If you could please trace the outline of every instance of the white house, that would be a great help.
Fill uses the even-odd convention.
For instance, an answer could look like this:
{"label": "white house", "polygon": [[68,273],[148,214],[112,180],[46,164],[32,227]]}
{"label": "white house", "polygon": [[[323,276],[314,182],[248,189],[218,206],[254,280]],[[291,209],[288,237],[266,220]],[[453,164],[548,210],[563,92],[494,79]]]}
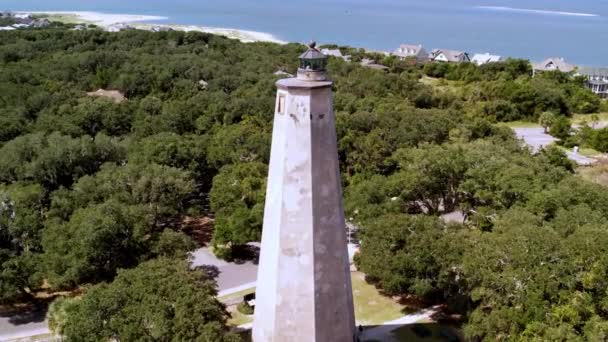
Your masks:
{"label": "white house", "polygon": [[468,53],[460,51],[455,50],[441,49],[436,49],[431,52],[431,58],[433,61],[442,62],[458,63],[467,62],[471,61]]}
{"label": "white house", "polygon": [[393,52],[393,54],[401,59],[411,58],[415,58],[417,62],[421,63],[424,62],[429,61],[429,53],[424,49],[422,45],[414,45],[402,44],[398,49]]}
{"label": "white house", "polygon": [[484,53],[482,54],[475,54],[471,60],[471,62],[476,64],[479,65],[496,62],[500,62],[504,60],[503,59],[502,57],[497,55],[493,55],[489,53]]}
{"label": "white house", "polygon": [[587,78],[586,85],[589,89],[599,96],[603,98],[608,98],[608,68],[588,68],[585,67],[578,69],[576,75],[583,76]]}

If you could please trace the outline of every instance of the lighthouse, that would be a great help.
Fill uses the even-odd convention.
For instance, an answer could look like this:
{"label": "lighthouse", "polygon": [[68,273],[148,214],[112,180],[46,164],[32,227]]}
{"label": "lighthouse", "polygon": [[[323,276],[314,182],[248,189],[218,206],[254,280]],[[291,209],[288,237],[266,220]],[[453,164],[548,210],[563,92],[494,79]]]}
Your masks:
{"label": "lighthouse", "polygon": [[278,80],[277,92],[261,248],[257,282],[255,315],[252,334],[253,342],[356,342],[356,331],[339,166],[332,87],[326,71],[327,59],[311,42],[307,51],[301,55],[297,77]]}

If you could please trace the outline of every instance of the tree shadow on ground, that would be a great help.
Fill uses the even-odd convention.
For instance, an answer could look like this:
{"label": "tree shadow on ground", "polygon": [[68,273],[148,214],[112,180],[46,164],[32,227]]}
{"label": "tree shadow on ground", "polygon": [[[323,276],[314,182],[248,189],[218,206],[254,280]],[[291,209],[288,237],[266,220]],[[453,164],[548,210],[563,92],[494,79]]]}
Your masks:
{"label": "tree shadow on ground", "polygon": [[234,246],[232,249],[232,262],[239,264],[244,264],[248,262],[252,262],[257,266],[259,262],[260,248],[258,245],[250,244],[239,246]]}
{"label": "tree shadow on ground", "polygon": [[216,280],[219,276],[221,272],[217,266],[209,265],[200,265],[202,266],[198,266],[194,269],[201,270],[206,274],[209,279]]}
{"label": "tree shadow on ground", "polygon": [[52,301],[52,299],[47,299],[43,300],[35,300],[34,302],[26,304],[10,305],[0,306],[0,317],[4,318],[8,318],[8,322],[14,325],[21,325],[35,323],[40,323],[45,320],[49,305]]}
{"label": "tree shadow on ground", "polygon": [[370,326],[364,326],[359,328],[360,332],[359,342],[382,342],[386,341],[397,342],[462,342],[466,341],[456,325],[429,322],[427,323],[418,323],[406,325],[392,325]]}
{"label": "tree shadow on ground", "polygon": [[207,216],[203,216],[201,217],[186,217],[181,221],[180,226],[181,231],[195,240],[200,247],[208,247],[212,239],[213,231],[214,227],[212,218]]}
{"label": "tree shadow on ground", "polygon": [[[358,327],[359,335],[358,342],[383,342],[387,341],[394,342],[464,342],[465,340],[457,326],[439,323],[416,323],[408,325],[376,325],[362,326]],[[251,328],[235,328],[234,331],[241,336],[243,342],[251,342]]]}

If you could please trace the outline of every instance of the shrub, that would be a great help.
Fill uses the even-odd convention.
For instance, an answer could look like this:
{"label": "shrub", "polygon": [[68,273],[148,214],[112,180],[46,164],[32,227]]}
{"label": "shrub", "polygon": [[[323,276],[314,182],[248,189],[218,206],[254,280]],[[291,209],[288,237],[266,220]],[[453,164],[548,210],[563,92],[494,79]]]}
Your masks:
{"label": "shrub", "polygon": [[237,305],[237,310],[241,313],[247,315],[252,315],[254,312],[254,308],[247,303],[245,302],[241,302],[241,303]]}

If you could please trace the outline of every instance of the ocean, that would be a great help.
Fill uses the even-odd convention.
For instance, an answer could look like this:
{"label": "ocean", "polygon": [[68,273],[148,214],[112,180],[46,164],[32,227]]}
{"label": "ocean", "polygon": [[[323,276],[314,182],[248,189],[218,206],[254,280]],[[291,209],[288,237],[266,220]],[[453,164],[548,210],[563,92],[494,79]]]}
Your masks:
{"label": "ocean", "polygon": [[306,42],[314,39],[320,43],[334,43],[381,50],[392,51],[401,43],[422,44],[429,50],[436,48],[461,50],[473,53],[488,52],[505,56],[528,58],[536,61],[549,57],[563,57],[572,63],[590,66],[608,66],[608,0],[309,0],[305,1],[283,0],[50,0],[0,0],[0,10],[45,11],[90,11],[110,13],[155,15],[169,17],[164,23],[236,28],[270,33],[283,40],[299,42]]}

